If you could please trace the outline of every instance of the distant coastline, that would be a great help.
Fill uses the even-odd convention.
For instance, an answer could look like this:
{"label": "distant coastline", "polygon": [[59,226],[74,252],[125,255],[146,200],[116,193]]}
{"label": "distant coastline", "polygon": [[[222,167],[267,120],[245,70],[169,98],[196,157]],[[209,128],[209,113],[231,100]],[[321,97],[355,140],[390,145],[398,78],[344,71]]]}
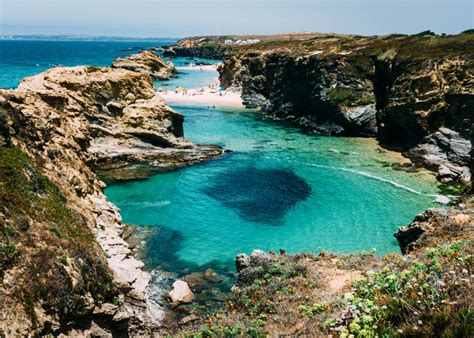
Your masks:
{"label": "distant coastline", "polygon": [[109,41],[132,42],[159,42],[168,41],[171,43],[177,42],[178,38],[162,37],[132,37],[110,36],[99,36],[77,35],[10,35],[4,34],[0,36],[0,40],[6,40],[10,41],[17,40],[27,40],[50,41]]}

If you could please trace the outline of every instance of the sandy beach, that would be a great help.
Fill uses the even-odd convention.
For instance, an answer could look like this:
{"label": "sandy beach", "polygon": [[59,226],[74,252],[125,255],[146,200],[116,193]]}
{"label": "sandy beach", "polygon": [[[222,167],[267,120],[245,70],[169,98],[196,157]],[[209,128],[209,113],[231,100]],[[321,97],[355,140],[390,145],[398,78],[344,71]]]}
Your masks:
{"label": "sandy beach", "polygon": [[198,89],[188,89],[180,88],[173,90],[164,90],[157,92],[169,103],[181,103],[202,105],[237,108],[244,108],[239,92],[233,91],[221,91],[215,86]]}
{"label": "sandy beach", "polygon": [[176,67],[177,70],[187,70],[206,71],[217,71],[218,65],[220,64],[213,64],[209,65],[192,65],[186,66]]}

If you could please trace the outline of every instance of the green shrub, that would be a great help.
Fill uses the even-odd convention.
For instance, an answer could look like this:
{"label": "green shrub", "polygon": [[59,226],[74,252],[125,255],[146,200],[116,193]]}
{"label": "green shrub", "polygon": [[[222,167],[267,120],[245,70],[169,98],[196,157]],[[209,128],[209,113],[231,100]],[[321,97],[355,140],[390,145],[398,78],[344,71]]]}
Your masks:
{"label": "green shrub", "polygon": [[310,318],[312,318],[315,314],[320,313],[326,310],[328,307],[327,303],[317,303],[310,306],[302,305],[299,306],[299,310],[303,313]]}
{"label": "green shrub", "polygon": [[349,101],[353,100],[356,98],[356,94],[354,90],[349,88],[334,88],[330,90],[329,95],[330,99],[335,102],[338,103],[345,103]]}
{"label": "green shrub", "polygon": [[67,253],[66,255],[65,253],[61,255],[59,259],[60,263],[67,266],[68,264],[68,258]]}
{"label": "green shrub", "polygon": [[345,295],[343,301],[347,306],[338,319],[332,319],[328,324],[334,330],[339,323],[338,331],[363,336],[383,336],[390,335],[395,332],[411,335],[422,335],[431,336],[438,332],[453,330],[455,325],[466,322],[466,318],[473,318],[470,308],[457,308],[458,295],[461,291],[463,281],[462,276],[469,276],[472,272],[472,256],[467,253],[471,243],[467,241],[459,241],[446,246],[439,246],[435,248],[427,249],[425,259],[412,262],[409,268],[402,271],[398,271],[386,268],[363,279],[353,282],[353,292]]}
{"label": "green shrub", "polygon": [[426,30],[415,34],[412,35],[418,37],[425,36],[436,36],[436,33],[435,33],[430,30]]}
{"label": "green shrub", "polygon": [[20,256],[20,252],[19,251],[15,245],[9,242],[8,242],[4,244],[0,244],[0,278],[3,277],[5,271],[12,266],[13,266],[16,261]]}

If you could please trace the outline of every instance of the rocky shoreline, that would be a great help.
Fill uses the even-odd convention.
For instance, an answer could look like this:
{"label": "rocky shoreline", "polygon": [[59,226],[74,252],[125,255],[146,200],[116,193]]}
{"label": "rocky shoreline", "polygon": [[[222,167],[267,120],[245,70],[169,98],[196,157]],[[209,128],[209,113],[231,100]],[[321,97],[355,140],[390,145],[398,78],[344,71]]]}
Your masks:
{"label": "rocky shoreline", "polygon": [[438,172],[438,178],[443,182],[461,182],[466,185],[470,184],[471,177],[469,166],[473,135],[473,116],[474,104],[472,34],[437,37],[388,36],[384,37],[358,37],[336,36],[300,42],[281,42],[258,44],[237,49],[225,56],[223,65],[219,68],[221,85],[225,88],[241,88],[244,104],[250,107],[261,107],[263,112],[275,118],[290,120],[303,127],[324,135],[376,136],[384,146],[401,151],[415,163]]}
{"label": "rocky shoreline", "polygon": [[[0,218],[8,224],[9,232],[2,232],[2,240],[8,241],[11,254],[2,264],[3,286],[1,295],[2,311],[1,331],[7,335],[27,335],[32,332],[40,334],[64,334],[78,336],[109,334],[115,331],[134,335],[151,333],[158,325],[164,313],[148,296],[149,273],[142,271],[143,263],[133,257],[128,245],[122,238],[124,228],[118,209],[108,201],[103,192],[105,185],[94,172],[99,172],[102,178],[116,180],[144,178],[156,171],[169,170],[222,155],[221,147],[195,145],[183,138],[183,117],[169,108],[156,93],[150,77],[140,73],[118,68],[79,67],[67,68],[58,67],[22,81],[17,90],[0,90],[2,168],[7,170],[5,179],[18,179],[27,182],[16,188],[13,181],[2,192]],[[49,264],[50,268],[43,268],[36,273],[41,282],[25,279],[32,267]],[[96,268],[108,283],[103,285],[88,258],[83,258],[84,253],[98,259]],[[6,157],[12,153],[18,153],[13,159],[25,159],[17,166],[13,166]],[[22,198],[32,194],[23,204],[11,205],[11,198]],[[32,203],[41,203],[41,210],[31,214]],[[31,185],[31,189],[18,196],[15,191]],[[96,290],[107,285],[109,289],[95,294]],[[55,204],[43,204],[42,200],[50,201],[50,194]],[[20,222],[28,224],[24,231]],[[59,302],[65,305],[47,306]],[[16,304],[7,311],[8,304]],[[47,254],[53,258],[41,258]]]}
{"label": "rocky shoreline", "polygon": [[[459,182],[466,187],[463,195],[447,208],[429,209],[417,216],[410,225],[401,228],[394,234],[404,256],[376,257],[372,254],[341,255],[322,252],[318,257],[306,254],[288,255],[283,251],[278,255],[257,250],[250,256],[243,254],[236,256],[238,280],[223,310],[193,321],[172,332],[178,334],[226,335],[331,334],[343,336],[363,334],[415,334],[428,335],[472,332],[472,314],[467,310],[472,302],[472,264],[459,262],[472,253],[474,210],[472,195],[473,149],[473,91],[472,36],[461,35],[452,37],[395,36],[385,37],[315,36],[311,41],[266,43],[234,48],[226,54],[219,70],[222,87],[241,91],[244,104],[249,107],[259,107],[272,118],[289,120],[321,134],[377,137],[384,146],[400,151],[415,164],[437,172],[437,179],[444,183]],[[437,292],[448,292],[447,298],[431,304],[432,308],[408,309],[397,303],[401,297],[417,304],[423,303],[423,290],[420,299],[410,293],[412,287],[403,278],[419,278],[415,287],[428,284]],[[188,50],[180,53],[198,56],[203,38],[185,39]],[[378,288],[381,298],[366,294],[360,285]],[[399,291],[395,297],[385,288],[391,277]],[[434,263],[442,271],[434,285],[431,268]],[[205,45],[220,44],[219,39],[210,38]],[[415,272],[418,266],[426,268],[426,276]],[[341,314],[341,304],[348,305]],[[452,276],[459,276],[460,280],[453,280]]]}
{"label": "rocky shoreline", "polygon": [[[223,151],[220,147],[195,145],[183,137],[183,117],[168,107],[155,91],[150,76],[161,79],[172,75],[172,66],[163,63],[156,69],[141,64],[145,55],[114,61],[114,68],[83,67],[55,68],[23,81],[17,90],[0,90],[0,163],[2,179],[0,205],[1,235],[8,251],[2,252],[1,332],[7,335],[45,334],[80,336],[121,334],[150,335],[168,330],[159,326],[165,315],[162,309],[148,297],[150,277],[123,238],[124,230],[119,211],[105,196],[103,179],[112,181],[144,178],[155,172],[172,169],[220,156]],[[328,48],[324,53],[297,55],[273,51],[239,51],[225,56],[220,79],[224,86],[241,88],[248,106],[261,106],[276,117],[294,120],[321,133],[340,135],[377,135],[379,139],[406,151],[409,157],[439,172],[438,177],[444,182],[459,181],[469,184],[472,167],[472,59],[452,55],[431,61],[407,61],[385,49],[374,59],[364,60],[362,70],[349,55],[372,41],[363,40],[352,46],[352,50]],[[344,256],[322,253],[318,256],[276,254],[257,251],[251,256],[239,256],[236,264],[240,274],[226,313],[218,313],[203,319],[186,317],[177,333],[196,332],[204,322],[215,325],[202,334],[226,335],[287,333],[292,334],[324,333],[341,334],[357,333],[361,325],[353,303],[347,299],[348,310],[340,314],[331,307],[357,276],[387,278],[385,268],[400,272],[419,258],[431,267],[423,249],[449,245],[451,262],[440,248],[433,256],[461,276],[472,276],[472,265],[463,259],[472,252],[473,194],[469,193],[450,210],[429,210],[395,234],[405,255],[392,262],[366,254]],[[192,290],[181,282],[175,285],[171,296],[175,303],[188,303],[193,297]],[[319,326],[326,315],[337,319],[322,330]],[[352,293],[363,298],[363,292],[354,286]],[[372,68],[374,77],[367,77],[367,68]],[[470,299],[463,288],[458,295]],[[456,312],[465,309],[460,307],[450,303]],[[443,303],[436,303],[437,308],[448,309]],[[466,240],[466,247],[453,243]],[[299,110],[308,104],[312,111]],[[442,283],[451,280],[443,274]],[[319,108],[324,114],[315,116]]]}
{"label": "rocky shoreline", "polygon": [[122,58],[118,58],[113,61],[112,66],[114,68],[121,68],[141,73],[150,76],[155,79],[162,80],[168,80],[177,74],[177,71],[174,65],[170,62],[166,62],[152,51],[144,51]]}

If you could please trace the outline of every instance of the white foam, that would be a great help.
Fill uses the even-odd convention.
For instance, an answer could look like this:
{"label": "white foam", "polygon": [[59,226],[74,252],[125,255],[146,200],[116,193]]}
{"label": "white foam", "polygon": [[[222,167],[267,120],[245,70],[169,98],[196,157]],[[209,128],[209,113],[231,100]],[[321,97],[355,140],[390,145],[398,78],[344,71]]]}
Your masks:
{"label": "white foam", "polygon": [[125,206],[129,206],[141,208],[159,207],[163,207],[168,205],[171,204],[171,201],[167,200],[162,200],[164,201],[159,201],[139,202],[132,202],[120,203],[120,205]]}
{"label": "white foam", "polygon": [[398,182],[374,175],[373,174],[357,170],[348,168],[335,167],[318,164],[311,163],[310,165],[312,166],[330,169],[335,170],[352,173],[372,179],[379,181],[384,182],[396,187],[410,192],[419,195],[426,195],[424,194],[406,186],[399,183]]}
{"label": "white foam", "polygon": [[434,195],[435,199],[435,202],[442,204],[449,204],[451,202],[451,198],[447,196],[443,195]]}

